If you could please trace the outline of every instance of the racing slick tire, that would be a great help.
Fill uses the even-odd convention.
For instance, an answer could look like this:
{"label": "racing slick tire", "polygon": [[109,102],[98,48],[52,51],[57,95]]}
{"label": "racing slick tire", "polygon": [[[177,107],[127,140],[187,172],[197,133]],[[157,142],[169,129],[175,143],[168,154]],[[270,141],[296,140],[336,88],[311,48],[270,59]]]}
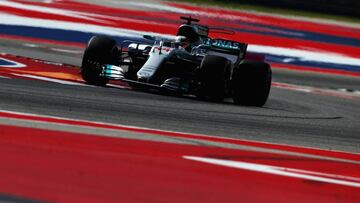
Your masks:
{"label": "racing slick tire", "polygon": [[257,61],[243,60],[239,65],[233,69],[231,80],[232,97],[235,104],[250,106],[256,106],[260,107],[264,105],[268,98],[270,92],[272,77],[272,73],[270,65],[266,63]]}
{"label": "racing slick tire", "polygon": [[199,79],[201,83],[196,97],[203,99],[214,101],[221,101],[226,97],[227,82],[230,75],[230,62],[226,58],[219,56],[210,55],[206,55],[203,59],[200,66],[199,71]]}
{"label": "racing slick tire", "polygon": [[107,78],[100,76],[102,69],[103,64],[117,64],[117,55],[118,49],[116,45],[116,41],[110,38],[103,36],[93,36],[89,41],[87,46],[84,52],[83,58],[81,66],[81,71],[82,77],[88,84],[100,86],[105,86],[109,81]]}

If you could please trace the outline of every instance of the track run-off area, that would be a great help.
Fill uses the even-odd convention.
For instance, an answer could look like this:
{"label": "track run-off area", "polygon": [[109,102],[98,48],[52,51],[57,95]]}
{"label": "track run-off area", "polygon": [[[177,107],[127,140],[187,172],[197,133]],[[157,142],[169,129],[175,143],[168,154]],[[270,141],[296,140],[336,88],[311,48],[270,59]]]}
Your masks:
{"label": "track run-off area", "polygon": [[286,202],[311,202],[315,200],[319,202],[354,202],[359,199],[360,177],[358,172],[360,168],[360,156],[339,152],[334,152],[230,139],[200,135],[173,132],[59,118],[9,112],[0,112],[0,121],[10,125],[2,125],[0,148],[1,159],[5,164],[0,168],[1,181],[0,188],[2,192],[34,199],[63,202],[152,202],[164,201],[185,202],[259,202],[263,201]]}
{"label": "track run-off area", "polygon": [[[360,202],[360,25],[353,24],[233,10],[159,1],[83,1],[61,0],[32,1],[10,0],[0,2],[0,154],[1,158],[0,177],[0,201],[11,202]],[[274,77],[269,100],[265,106],[260,108],[233,105],[230,101],[215,103],[196,100],[192,96],[176,97],[149,92],[134,91],[124,82],[112,82],[106,87],[97,87],[86,84],[81,78],[79,66],[86,43],[92,35],[109,35],[120,43],[124,40],[133,40],[147,42],[142,35],[150,34],[165,38],[172,38],[181,22],[179,15],[191,16],[201,19],[202,24],[234,30],[234,35],[211,35],[249,43],[249,52],[263,53],[273,69]]]}

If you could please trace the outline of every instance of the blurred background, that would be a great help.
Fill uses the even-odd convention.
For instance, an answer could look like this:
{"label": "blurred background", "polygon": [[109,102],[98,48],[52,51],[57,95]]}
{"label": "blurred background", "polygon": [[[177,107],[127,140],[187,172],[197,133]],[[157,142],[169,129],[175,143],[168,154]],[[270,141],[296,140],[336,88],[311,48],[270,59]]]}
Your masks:
{"label": "blurred background", "polygon": [[271,11],[272,8],[278,11],[281,10],[284,12],[296,12],[293,14],[305,14],[302,12],[312,12],[306,15],[311,15],[311,13],[317,13],[318,16],[329,16],[327,15],[336,16],[344,16],[353,18],[357,18],[359,21],[360,15],[359,11],[360,7],[360,1],[356,0],[310,0],[271,0],[273,1],[265,0],[179,0],[181,1],[197,3],[206,3],[218,5],[224,5],[231,6],[236,5],[243,8],[247,8],[251,7],[256,10]]}

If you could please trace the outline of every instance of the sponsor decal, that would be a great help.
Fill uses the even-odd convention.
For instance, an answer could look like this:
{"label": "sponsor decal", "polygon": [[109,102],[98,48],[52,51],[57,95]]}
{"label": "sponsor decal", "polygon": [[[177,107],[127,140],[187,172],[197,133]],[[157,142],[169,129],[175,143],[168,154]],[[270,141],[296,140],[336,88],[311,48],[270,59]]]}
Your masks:
{"label": "sponsor decal", "polygon": [[232,41],[225,40],[219,39],[207,39],[205,43],[206,45],[210,45],[211,46],[220,48],[229,49],[239,50],[241,45],[240,43]]}
{"label": "sponsor decal", "polygon": [[1,67],[6,68],[21,68],[26,67],[26,65],[21,63],[20,63],[10,60],[4,58],[0,58],[0,69]]}

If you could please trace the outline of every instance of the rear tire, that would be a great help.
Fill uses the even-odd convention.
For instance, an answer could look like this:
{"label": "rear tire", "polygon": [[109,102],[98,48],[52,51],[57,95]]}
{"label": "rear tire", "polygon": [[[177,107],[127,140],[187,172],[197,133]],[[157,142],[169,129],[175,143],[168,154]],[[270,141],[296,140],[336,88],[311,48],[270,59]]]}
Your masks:
{"label": "rear tire", "polygon": [[197,96],[202,99],[205,99],[213,101],[222,101],[226,95],[227,83],[230,73],[230,63],[227,59],[223,57],[210,55],[206,55],[203,59],[199,69],[199,73],[201,85],[200,85]]}
{"label": "rear tire", "polygon": [[241,62],[239,66],[234,68],[232,75],[231,81],[232,95],[233,99],[236,104],[251,106],[256,106],[260,107],[264,105],[268,98],[271,86],[272,72],[269,64],[263,62],[255,61],[245,60]]}
{"label": "rear tire", "polygon": [[100,76],[102,69],[103,64],[117,64],[117,55],[118,50],[116,45],[116,41],[110,38],[103,36],[93,36],[89,41],[87,46],[84,52],[81,68],[81,73],[83,78],[88,84],[101,86],[105,86],[109,81],[107,78]]}

